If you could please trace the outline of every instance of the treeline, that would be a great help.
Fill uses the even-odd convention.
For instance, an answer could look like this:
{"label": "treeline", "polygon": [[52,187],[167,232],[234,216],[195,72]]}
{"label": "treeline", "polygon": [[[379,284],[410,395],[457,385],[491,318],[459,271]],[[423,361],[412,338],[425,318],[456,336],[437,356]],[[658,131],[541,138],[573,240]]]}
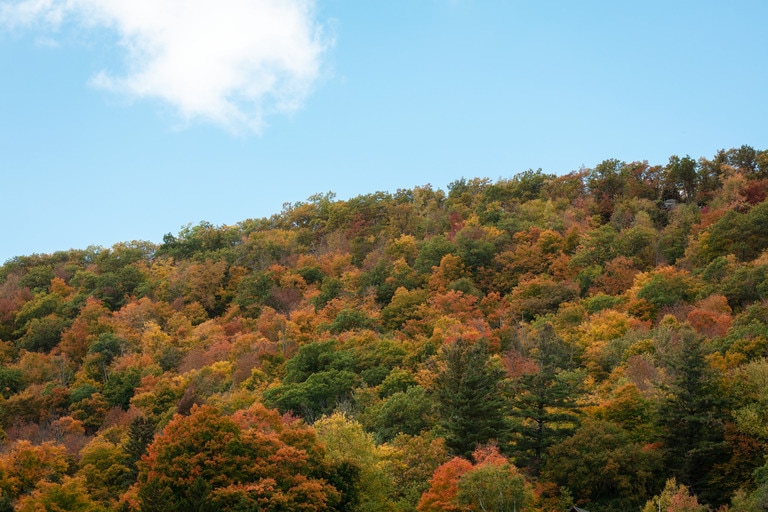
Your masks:
{"label": "treeline", "polygon": [[279,214],[230,226],[190,225],[160,243],[137,242],[13,258],[0,267],[0,510],[155,511],[217,510],[314,511],[564,511],[574,504],[589,510],[759,511],[768,509],[768,152],[744,146],[719,152],[711,159],[672,156],[666,165],[611,160],[560,177],[532,170],[504,179],[459,179],[444,191],[427,186],[338,200],[329,192],[284,207]]}

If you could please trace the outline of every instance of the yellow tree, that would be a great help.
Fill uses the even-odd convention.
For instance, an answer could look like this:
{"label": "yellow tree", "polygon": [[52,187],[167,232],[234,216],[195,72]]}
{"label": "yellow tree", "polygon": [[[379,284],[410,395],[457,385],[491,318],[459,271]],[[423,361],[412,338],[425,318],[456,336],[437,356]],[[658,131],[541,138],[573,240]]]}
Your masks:
{"label": "yellow tree", "polygon": [[319,420],[313,425],[318,434],[318,438],[326,445],[326,459],[334,466],[351,465],[359,475],[353,489],[353,496],[357,497],[349,502],[347,510],[365,512],[383,512],[394,509],[388,497],[391,492],[392,479],[391,468],[387,459],[387,449],[375,445],[372,435],[364,431],[361,424],[347,417],[342,413],[335,413]]}

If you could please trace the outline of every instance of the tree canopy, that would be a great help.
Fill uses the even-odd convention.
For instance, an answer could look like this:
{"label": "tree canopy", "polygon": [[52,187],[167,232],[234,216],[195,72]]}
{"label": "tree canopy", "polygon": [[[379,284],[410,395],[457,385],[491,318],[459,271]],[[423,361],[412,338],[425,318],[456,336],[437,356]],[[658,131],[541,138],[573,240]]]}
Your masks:
{"label": "tree canopy", "polygon": [[504,179],[459,178],[444,191],[429,185],[338,200],[331,192],[288,205],[269,218],[247,219],[232,226],[188,225],[159,244],[137,241],[12,258],[0,267],[0,510],[306,510],[383,511],[564,510],[573,505],[592,511],[657,509],[680,510],[763,510],[768,494],[768,361],[768,152],[742,145],[707,158],[676,155],[659,164],[612,159],[560,176],[532,169]]}

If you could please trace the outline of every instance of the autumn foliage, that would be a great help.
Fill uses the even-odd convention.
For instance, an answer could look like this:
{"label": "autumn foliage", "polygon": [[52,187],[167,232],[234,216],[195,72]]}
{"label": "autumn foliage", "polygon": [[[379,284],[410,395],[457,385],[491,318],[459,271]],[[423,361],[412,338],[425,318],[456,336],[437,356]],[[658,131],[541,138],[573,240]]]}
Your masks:
{"label": "autumn foliage", "polygon": [[504,179],[458,179],[443,190],[427,186],[337,200],[332,193],[315,195],[268,218],[248,219],[231,226],[189,225],[157,244],[138,241],[13,258],[0,267],[0,510],[234,510],[379,511],[565,510],[574,505],[592,511],[656,509],[679,510],[761,510],[768,501],[768,361],[768,152],[742,146],[696,160],[675,155],[661,165],[612,159],[560,176],[529,170]]}

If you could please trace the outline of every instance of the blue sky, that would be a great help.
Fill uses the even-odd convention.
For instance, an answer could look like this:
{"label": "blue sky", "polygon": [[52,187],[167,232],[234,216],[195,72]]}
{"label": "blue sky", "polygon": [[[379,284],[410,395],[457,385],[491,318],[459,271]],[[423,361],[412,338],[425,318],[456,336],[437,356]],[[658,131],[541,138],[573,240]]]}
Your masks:
{"label": "blue sky", "polygon": [[530,168],[561,174],[611,158],[665,164],[671,154],[712,157],[718,149],[748,144],[758,149],[768,148],[768,30],[768,1],[643,1],[387,0],[0,0],[0,173],[3,195],[0,205],[0,262],[15,256],[137,240],[161,241],[164,234],[203,220],[219,225],[278,213],[283,203],[305,200],[314,193],[333,191],[339,198],[428,184],[442,188],[460,177],[508,177]]}

